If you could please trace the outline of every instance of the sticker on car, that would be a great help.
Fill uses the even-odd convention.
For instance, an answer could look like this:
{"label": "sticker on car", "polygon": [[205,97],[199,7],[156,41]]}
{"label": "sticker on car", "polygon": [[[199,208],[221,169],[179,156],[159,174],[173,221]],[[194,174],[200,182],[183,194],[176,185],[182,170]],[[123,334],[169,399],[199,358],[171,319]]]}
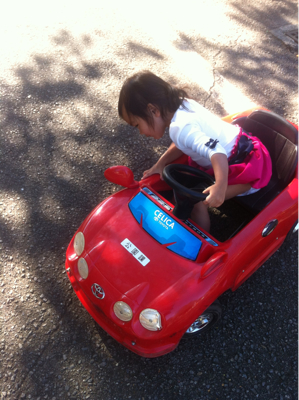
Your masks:
{"label": "sticker on car", "polygon": [[121,242],[121,245],[130,253],[134,256],[136,260],[140,262],[143,266],[146,266],[150,261],[132,242],[128,239],[127,238]]}

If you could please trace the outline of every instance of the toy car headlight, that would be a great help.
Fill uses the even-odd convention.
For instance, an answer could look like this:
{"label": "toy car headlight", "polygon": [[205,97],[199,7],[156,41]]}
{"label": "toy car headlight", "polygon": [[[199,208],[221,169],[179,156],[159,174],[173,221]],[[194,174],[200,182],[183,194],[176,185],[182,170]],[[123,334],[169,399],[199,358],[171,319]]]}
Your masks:
{"label": "toy car headlight", "polygon": [[74,242],[74,249],[77,256],[80,256],[84,250],[85,244],[85,240],[84,236],[82,232],[78,232],[75,237]]}
{"label": "toy car headlight", "polygon": [[121,301],[119,301],[115,303],[113,309],[116,316],[121,320],[126,322],[131,320],[133,316],[133,313],[129,305]]}
{"label": "toy car headlight", "polygon": [[140,313],[139,320],[142,326],[146,329],[152,331],[157,331],[162,329],[161,321],[161,317],[158,311],[157,311],[153,309],[145,309]]}
{"label": "toy car headlight", "polygon": [[88,276],[89,271],[88,269],[88,265],[85,259],[84,258],[80,258],[78,261],[78,271],[82,279],[86,279]]}

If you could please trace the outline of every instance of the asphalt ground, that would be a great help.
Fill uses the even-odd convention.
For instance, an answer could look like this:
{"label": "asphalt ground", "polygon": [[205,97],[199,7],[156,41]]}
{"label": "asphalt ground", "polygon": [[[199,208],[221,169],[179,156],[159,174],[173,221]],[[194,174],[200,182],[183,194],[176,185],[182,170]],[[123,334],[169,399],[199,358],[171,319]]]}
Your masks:
{"label": "asphalt ground", "polygon": [[[189,2],[188,8],[177,2],[152,2],[143,8],[136,2],[103,4],[88,1],[81,5],[64,2],[42,5],[36,2],[2,4],[1,22],[0,111],[0,210],[0,254],[0,396],[4,399],[175,399],[297,399],[297,319],[298,313],[297,276],[298,242],[296,237],[282,247],[247,281],[235,292],[226,293],[220,298],[225,312],[217,327],[203,337],[190,341],[182,341],[174,352],[156,359],[144,359],[126,350],[96,325],[77,299],[64,272],[65,250],[75,231],[90,211],[102,200],[119,188],[106,181],[102,172],[111,165],[122,164],[130,167],[138,180],[144,170],[152,165],[169,144],[167,135],[159,142],[140,137],[117,118],[118,93],[124,79],[135,71],[149,69],[176,84],[188,85],[192,96],[219,116],[232,112],[237,95],[231,101],[221,92],[228,81],[248,101],[264,106],[297,123],[297,52],[272,34],[270,30],[297,23],[297,4],[293,1],[258,1],[253,4],[237,1]],[[204,69],[193,69],[190,60]]]}

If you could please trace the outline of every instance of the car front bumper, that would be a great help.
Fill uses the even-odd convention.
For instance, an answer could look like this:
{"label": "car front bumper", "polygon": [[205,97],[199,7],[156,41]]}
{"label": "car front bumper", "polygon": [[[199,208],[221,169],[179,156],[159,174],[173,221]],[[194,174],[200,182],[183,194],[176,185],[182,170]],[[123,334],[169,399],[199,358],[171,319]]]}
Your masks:
{"label": "car front bumper", "polygon": [[[158,357],[166,354],[172,351],[177,347],[182,335],[181,332],[173,333],[170,337],[166,337],[157,339],[153,338],[155,336],[153,332],[150,338],[143,338],[134,334],[133,330],[129,328],[129,325],[125,326],[121,326],[114,322],[113,319],[106,315],[111,311],[113,307],[111,304],[110,310],[104,310],[92,301],[82,288],[70,266],[67,259],[65,265],[65,266],[68,277],[77,296],[84,307],[101,328],[103,329],[118,342],[133,352],[143,357],[150,358]],[[123,324],[121,320],[119,324]]]}

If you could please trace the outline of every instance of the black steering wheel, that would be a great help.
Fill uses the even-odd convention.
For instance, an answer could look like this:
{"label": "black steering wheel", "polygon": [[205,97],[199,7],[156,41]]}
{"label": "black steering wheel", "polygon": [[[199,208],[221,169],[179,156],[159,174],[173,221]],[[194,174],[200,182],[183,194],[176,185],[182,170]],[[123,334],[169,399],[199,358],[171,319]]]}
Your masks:
{"label": "black steering wheel", "polygon": [[215,183],[213,177],[205,172],[185,164],[170,164],[164,168],[162,175],[166,183],[173,188],[176,203],[173,214],[180,219],[184,220],[189,218],[195,204],[206,199],[207,195],[201,192]]}

